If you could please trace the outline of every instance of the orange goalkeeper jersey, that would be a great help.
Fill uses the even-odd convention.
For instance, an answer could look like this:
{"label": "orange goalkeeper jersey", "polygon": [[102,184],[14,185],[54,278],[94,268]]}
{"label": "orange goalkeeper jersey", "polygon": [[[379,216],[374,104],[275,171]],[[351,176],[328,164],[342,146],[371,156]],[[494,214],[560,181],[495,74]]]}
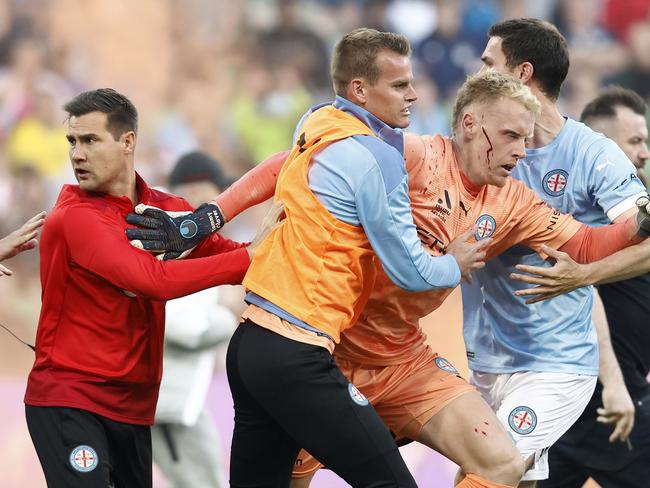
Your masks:
{"label": "orange goalkeeper jersey", "polygon": [[[487,260],[516,244],[522,244],[538,251],[542,243],[558,249],[580,229],[580,223],[550,207],[520,181],[510,178],[503,188],[492,186],[474,187],[461,173],[454,155],[451,139],[440,136],[421,136],[406,133],[404,151],[409,182],[409,191],[414,219],[422,242],[434,255],[442,255],[451,240],[476,225],[475,239],[492,237],[493,242],[488,251]],[[383,366],[402,363],[416,357],[426,347],[424,334],[419,325],[419,320],[439,307],[452,290],[444,289],[413,293],[395,286],[379,266],[376,283],[370,298],[356,325],[345,333],[335,351],[336,356],[369,365]]]}

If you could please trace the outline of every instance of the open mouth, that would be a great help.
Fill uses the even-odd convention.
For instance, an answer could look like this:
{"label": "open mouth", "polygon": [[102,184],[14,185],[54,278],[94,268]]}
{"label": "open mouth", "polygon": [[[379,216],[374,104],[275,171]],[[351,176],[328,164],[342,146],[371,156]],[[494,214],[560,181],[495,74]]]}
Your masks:
{"label": "open mouth", "polygon": [[79,169],[75,169],[75,174],[77,178],[83,179],[87,178],[90,174],[90,172],[86,170],[81,169],[77,168]]}
{"label": "open mouth", "polygon": [[509,164],[511,165],[507,165],[501,166],[505,169],[509,172],[510,172],[515,168],[516,164]]}

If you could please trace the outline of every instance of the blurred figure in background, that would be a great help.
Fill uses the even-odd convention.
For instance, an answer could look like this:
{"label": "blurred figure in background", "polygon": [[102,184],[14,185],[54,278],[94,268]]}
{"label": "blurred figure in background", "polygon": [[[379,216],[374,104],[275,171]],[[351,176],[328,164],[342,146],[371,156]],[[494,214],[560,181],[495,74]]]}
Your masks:
{"label": "blurred figure in background", "polygon": [[577,119],[583,107],[596,96],[604,81],[607,82],[626,68],[630,59],[630,55],[623,46],[616,41],[611,34],[604,29],[601,23],[603,4],[603,0],[568,0],[556,3],[554,15],[555,24],[565,36],[568,43],[571,62],[571,68],[567,77],[563,90],[571,95],[566,98],[562,108],[564,114]]}
{"label": "blurred figure in background", "polygon": [[435,133],[433,134],[450,135],[449,122],[451,108],[445,99],[441,99],[438,88],[434,80],[425,74],[421,74],[414,80],[414,85],[418,87],[418,102],[411,107],[411,122],[409,126],[409,131],[421,135]]}
{"label": "blurred figure in background", "polygon": [[14,178],[14,191],[21,201],[19,216],[22,220],[33,213],[39,208],[51,208],[55,201],[61,184],[68,183],[73,177],[68,164],[68,144],[65,137],[66,131],[62,123],[63,113],[57,105],[56,97],[50,90],[43,87],[34,89],[31,112],[19,121],[8,134],[5,147],[8,166]]}
{"label": "blurred figure in background", "polygon": [[277,4],[278,12],[277,22],[272,28],[260,34],[259,39],[259,46],[268,66],[276,67],[282,69],[286,68],[295,71],[302,84],[312,92],[321,94],[326,100],[329,96],[331,88],[328,64],[323,62],[329,55],[327,46],[324,40],[312,31],[301,19],[298,10],[298,3],[294,0],[279,0]]}
{"label": "blurred figure in background", "polygon": [[65,138],[66,131],[61,122],[63,114],[57,106],[55,96],[46,89],[36,89],[32,101],[33,105],[31,113],[27,116],[21,119],[9,133],[6,143],[7,156],[10,167],[15,170],[19,168],[29,166],[45,177],[56,177],[67,168],[68,144]]}
{"label": "blurred figure in background", "polygon": [[631,90],[614,86],[602,91],[599,95],[586,106],[581,115],[581,121],[596,131],[602,133],[617,143],[637,169],[637,175],[642,184],[647,188],[648,182],[645,167],[650,155],[648,148],[648,130],[646,122],[647,104],[638,94]]}
{"label": "blurred figure in background", "polygon": [[628,45],[632,60],[627,69],[620,76],[617,80],[620,84],[628,88],[632,89],[647,100],[650,96],[650,84],[647,82],[650,77],[650,18],[644,21],[635,23],[630,28],[627,35]]}
{"label": "blurred figure in background", "polygon": [[5,69],[0,71],[0,139],[4,139],[14,126],[24,117],[33,113],[38,102],[39,91],[46,90],[50,93],[56,94],[55,107],[59,105],[72,94],[65,79],[48,67],[49,46],[45,40],[34,36],[25,35],[15,40],[9,52],[9,63]]}
{"label": "blurred figure in background", "polygon": [[484,37],[482,33],[478,40],[473,33],[466,30],[463,21],[464,3],[453,0],[436,0],[437,23],[434,31],[415,47],[414,54],[417,60],[422,64],[425,71],[436,83],[443,97],[453,99],[458,88],[463,82],[468,74],[473,70],[471,66],[479,56]]}
{"label": "blurred figure in background", "polygon": [[312,98],[301,82],[299,73],[293,65],[275,66],[267,61],[260,61],[257,56],[257,49],[253,48],[249,54],[246,74],[242,79],[240,89],[235,95],[231,107],[231,124],[234,129],[234,134],[247,158],[252,161],[262,161],[267,155],[281,151],[290,146],[295,123],[312,103]]}
{"label": "blurred figure in background", "polygon": [[[156,422],[152,428],[152,444],[154,461],[174,488],[219,488],[227,486],[223,476],[224,471],[218,435],[216,427],[205,406],[205,401],[215,366],[218,345],[227,342],[237,325],[237,317],[226,307],[219,304],[219,288],[213,287],[167,303],[166,311],[165,346],[163,360],[163,374],[156,413]],[[169,185],[171,192],[185,198],[194,208],[213,198],[227,188],[232,182],[224,173],[218,162],[205,153],[194,151],[181,157],[170,174]]]}

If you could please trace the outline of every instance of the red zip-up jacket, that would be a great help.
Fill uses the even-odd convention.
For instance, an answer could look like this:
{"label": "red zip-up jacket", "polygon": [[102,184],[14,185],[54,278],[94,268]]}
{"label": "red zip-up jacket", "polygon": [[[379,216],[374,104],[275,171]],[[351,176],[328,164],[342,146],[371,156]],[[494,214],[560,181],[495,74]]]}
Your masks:
{"label": "red zip-up jacket", "polygon": [[[86,410],[120,422],[144,425],[153,424],[161,376],[165,313],[165,301],[217,285],[241,283],[250,262],[245,246],[215,234],[194,251],[190,260],[160,261],[148,253],[132,247],[125,235],[125,216],[134,209],[130,198],[83,192],[77,185],[65,185],[43,228],[40,245],[42,304],[36,340],[36,359],[28,379],[25,403],[34,406],[61,406]],[[173,211],[191,210],[190,205],[181,198],[148,188],[145,182],[137,176],[138,202]]]}

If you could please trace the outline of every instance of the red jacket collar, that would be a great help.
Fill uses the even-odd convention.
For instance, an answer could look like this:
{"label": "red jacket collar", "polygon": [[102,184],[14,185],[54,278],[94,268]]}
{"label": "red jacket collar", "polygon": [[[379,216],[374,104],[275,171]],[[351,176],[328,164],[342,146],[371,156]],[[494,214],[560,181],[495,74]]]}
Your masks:
{"label": "red jacket collar", "polygon": [[[105,201],[113,203],[122,210],[128,211],[132,211],[135,205],[128,196],[115,196],[102,193],[88,192],[84,191],[77,185],[65,185],[60,194],[57,203],[60,204],[73,200],[77,200],[85,198],[93,198],[100,197]],[[142,177],[136,171],[136,190],[138,197],[138,203],[147,203],[151,201],[152,195],[152,191]]]}

